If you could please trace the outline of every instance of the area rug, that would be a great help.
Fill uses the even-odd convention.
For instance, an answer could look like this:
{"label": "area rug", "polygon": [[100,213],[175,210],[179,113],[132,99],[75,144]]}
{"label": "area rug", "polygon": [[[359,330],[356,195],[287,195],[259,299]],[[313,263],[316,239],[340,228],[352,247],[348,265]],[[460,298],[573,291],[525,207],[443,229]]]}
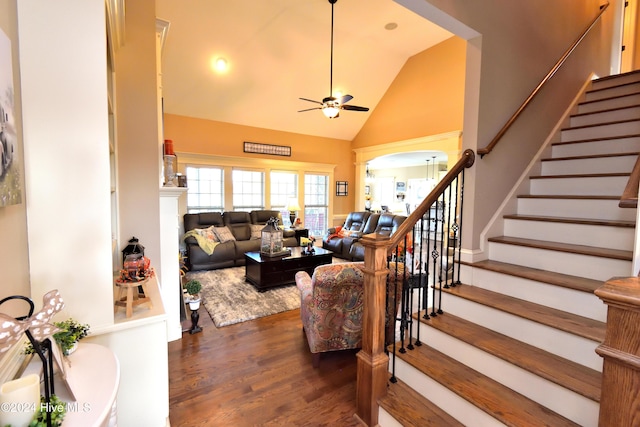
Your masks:
{"label": "area rug", "polygon": [[300,307],[300,293],[296,286],[292,285],[270,289],[259,293],[254,286],[249,283],[245,282],[245,267],[233,267],[216,270],[187,273],[187,280],[194,279],[199,280],[202,285],[202,292],[203,304],[217,328],[222,327],[298,308]]}

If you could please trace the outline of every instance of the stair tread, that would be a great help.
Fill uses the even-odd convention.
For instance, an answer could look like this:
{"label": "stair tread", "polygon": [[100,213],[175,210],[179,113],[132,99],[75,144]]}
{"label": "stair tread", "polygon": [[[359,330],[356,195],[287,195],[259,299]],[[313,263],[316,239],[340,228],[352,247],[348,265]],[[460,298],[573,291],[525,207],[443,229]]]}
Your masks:
{"label": "stair tread", "polygon": [[491,242],[536,248],[562,252],[607,258],[628,261],[632,261],[632,251],[597,247],[582,245],[578,245],[559,242],[554,242],[532,239],[521,238],[508,236],[498,236],[487,239]]}
{"label": "stair tread", "polygon": [[521,368],[597,402],[600,401],[601,373],[597,371],[502,334],[496,332],[454,315],[446,313],[427,319],[415,315],[421,322]]}
{"label": "stair tread", "polygon": [[522,194],[517,196],[517,198],[547,199],[561,199],[584,200],[620,200],[620,196],[600,195],[540,195]]}
{"label": "stair tread", "polygon": [[[582,117],[604,113],[614,112],[615,111],[628,110],[640,107],[640,104],[633,104],[635,105],[624,106],[620,107],[606,108],[599,110],[592,111],[588,112],[571,114],[570,118]],[[639,93],[634,93],[634,95],[638,95]]]}
{"label": "stair tread", "polygon": [[389,383],[386,396],[380,399],[378,403],[398,421],[404,426],[409,427],[415,426],[419,427],[423,426],[428,427],[452,427],[465,426],[454,418],[403,382],[397,379],[397,383]]}
{"label": "stair tread", "polygon": [[[599,77],[596,79],[594,79],[592,83],[596,83],[602,81],[616,80],[616,79],[627,76],[638,74],[640,74],[640,70],[632,70],[630,71],[624,72],[617,74],[608,75],[608,76]],[[596,89],[591,89],[594,90],[598,90]]]}
{"label": "stair tread", "polygon": [[424,344],[404,353],[396,352],[396,357],[400,358],[450,390],[508,426],[520,427],[525,419],[528,426],[577,426],[577,424],[480,373],[429,346]]}
{"label": "stair tread", "polygon": [[600,123],[566,127],[561,129],[561,131],[568,131],[580,129],[584,129],[603,126],[620,124],[640,121],[640,118],[635,118],[633,119],[627,119],[614,121],[604,122]]}
{"label": "stair tread", "polygon": [[607,226],[627,228],[635,228],[635,222],[633,221],[614,220],[596,219],[574,218],[568,217],[558,217],[534,215],[509,214],[502,217],[506,219],[524,220],[531,221],[552,222],[572,224]]}
{"label": "stair tread", "polygon": [[549,162],[560,161],[575,160],[598,159],[617,157],[627,157],[632,156],[637,157],[640,153],[640,152],[626,152],[624,153],[610,153],[602,154],[586,155],[572,156],[560,157],[556,157],[541,159],[541,162]]}
{"label": "stair tread", "polygon": [[613,177],[630,176],[630,172],[617,172],[613,173],[601,173],[579,174],[566,174],[544,175],[537,175],[529,177],[529,179],[546,179],[569,178],[600,178]]}
{"label": "stair tread", "polygon": [[563,287],[585,292],[592,293],[604,284],[604,282],[596,280],[538,269],[491,260],[484,260],[473,263],[469,263],[470,266],[509,275]]}
{"label": "stair tread", "polygon": [[569,141],[557,141],[552,143],[551,145],[554,146],[584,143],[599,142],[603,142],[611,140],[636,138],[640,137],[640,134],[631,134],[627,135],[619,136],[599,137],[586,139],[575,140]]}
{"label": "stair tread", "polygon": [[605,323],[592,319],[509,296],[474,286],[461,284],[451,288],[443,289],[444,292],[526,319],[600,343],[604,341],[606,327]]}

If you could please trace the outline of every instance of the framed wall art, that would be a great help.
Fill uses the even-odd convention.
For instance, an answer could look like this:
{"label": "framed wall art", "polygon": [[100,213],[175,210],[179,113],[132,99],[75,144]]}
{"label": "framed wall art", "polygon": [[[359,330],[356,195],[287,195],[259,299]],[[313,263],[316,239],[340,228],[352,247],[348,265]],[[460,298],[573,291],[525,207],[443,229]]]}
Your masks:
{"label": "framed wall art", "polygon": [[348,182],[346,181],[336,181],[336,196],[347,196],[348,194]]}
{"label": "framed wall art", "polygon": [[284,156],[291,157],[291,146],[284,146],[251,142],[244,142],[244,152],[247,153],[266,154],[271,155]]}
{"label": "framed wall art", "polygon": [[0,155],[0,207],[22,203],[22,187],[19,163],[17,159],[18,150],[14,106],[14,95],[11,39],[0,29]]}

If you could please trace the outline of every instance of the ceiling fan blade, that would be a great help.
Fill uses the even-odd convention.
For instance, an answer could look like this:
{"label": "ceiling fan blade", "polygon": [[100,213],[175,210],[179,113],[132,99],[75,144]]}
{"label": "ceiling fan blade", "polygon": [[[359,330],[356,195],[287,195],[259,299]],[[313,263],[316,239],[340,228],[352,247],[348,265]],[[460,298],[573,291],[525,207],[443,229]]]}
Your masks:
{"label": "ceiling fan blade", "polygon": [[347,94],[337,99],[337,100],[340,104],[344,104],[348,102],[353,99],[353,96]]}
{"label": "ceiling fan blade", "polygon": [[300,98],[298,99],[304,100],[306,101],[315,103],[319,104],[323,105],[321,104],[323,103],[318,101],[305,98]]}
{"label": "ceiling fan blade", "polygon": [[298,110],[298,112],[302,112],[314,110],[322,109],[322,107],[313,107],[315,108],[304,109],[302,110]]}
{"label": "ceiling fan blade", "polygon": [[365,107],[350,105],[341,105],[341,107],[340,108],[345,110],[360,111],[364,112],[369,111],[369,108]]}

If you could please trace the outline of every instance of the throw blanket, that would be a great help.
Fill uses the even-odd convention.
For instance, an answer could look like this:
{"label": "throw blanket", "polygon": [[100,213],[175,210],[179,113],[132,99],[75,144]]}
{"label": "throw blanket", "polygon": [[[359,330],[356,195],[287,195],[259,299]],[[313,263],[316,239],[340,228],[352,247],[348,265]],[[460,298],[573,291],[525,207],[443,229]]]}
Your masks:
{"label": "throw blanket", "polygon": [[216,247],[219,243],[215,241],[208,239],[200,234],[195,230],[191,230],[186,232],[183,238],[185,239],[188,237],[194,237],[196,240],[199,246],[207,255],[211,255]]}

